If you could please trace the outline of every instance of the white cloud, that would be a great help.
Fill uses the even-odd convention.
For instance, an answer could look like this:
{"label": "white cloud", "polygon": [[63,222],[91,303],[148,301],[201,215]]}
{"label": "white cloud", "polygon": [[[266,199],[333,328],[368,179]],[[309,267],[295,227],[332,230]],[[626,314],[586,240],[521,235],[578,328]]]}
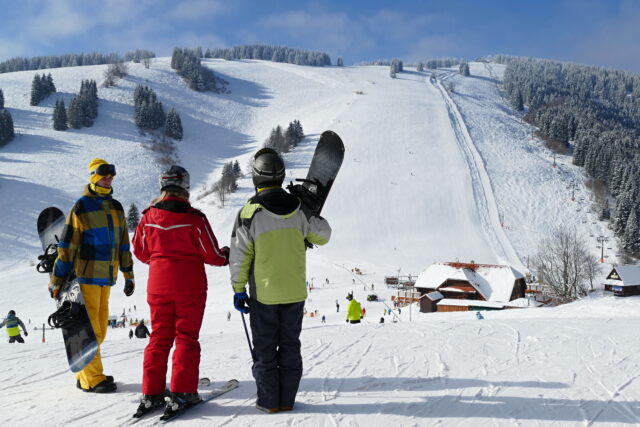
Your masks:
{"label": "white cloud", "polygon": [[6,60],[8,59],[25,55],[27,51],[26,47],[20,42],[15,39],[6,39],[0,38],[0,61]]}
{"label": "white cloud", "polygon": [[89,29],[95,24],[95,18],[88,14],[82,15],[72,0],[58,0],[43,3],[43,8],[40,13],[27,21],[25,29],[30,38],[48,44],[52,42],[51,38],[67,37],[85,33]]}
{"label": "white cloud", "polygon": [[636,53],[640,44],[640,33],[637,26],[640,21],[640,3],[633,1],[626,1],[621,3],[618,13],[614,16],[603,19],[600,24],[591,28],[585,27],[582,33],[574,37],[570,46],[573,46],[571,56],[574,61],[636,71],[640,71],[640,58]]}
{"label": "white cloud", "polygon": [[174,7],[167,14],[168,17],[180,20],[184,20],[188,21],[193,20],[198,20],[213,15],[217,14],[222,11],[223,11],[226,6],[222,2],[215,0],[184,0],[176,2]]}

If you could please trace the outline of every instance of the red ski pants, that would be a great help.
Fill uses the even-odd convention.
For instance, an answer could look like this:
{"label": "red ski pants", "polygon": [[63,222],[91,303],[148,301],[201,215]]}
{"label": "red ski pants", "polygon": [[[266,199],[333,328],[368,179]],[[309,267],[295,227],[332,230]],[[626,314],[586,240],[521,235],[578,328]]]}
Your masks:
{"label": "red ski pants", "polygon": [[165,389],[168,358],[171,349],[175,340],[175,348],[173,353],[170,391],[180,393],[196,393],[198,384],[200,356],[199,332],[201,327],[206,301],[206,291],[200,294],[182,295],[161,295],[147,294],[147,300],[151,310],[151,326],[152,330],[149,342],[144,353],[142,390],[143,394],[154,395],[163,393]]}

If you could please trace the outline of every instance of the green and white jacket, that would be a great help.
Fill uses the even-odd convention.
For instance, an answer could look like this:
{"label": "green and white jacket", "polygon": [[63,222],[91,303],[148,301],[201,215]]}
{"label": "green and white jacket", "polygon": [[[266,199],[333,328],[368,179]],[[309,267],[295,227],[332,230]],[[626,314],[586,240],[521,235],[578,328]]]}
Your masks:
{"label": "green and white jacket", "polygon": [[315,216],[308,218],[300,208],[300,200],[279,187],[266,188],[249,200],[238,214],[231,237],[230,258],[231,281],[235,292],[246,292],[245,285],[249,283],[251,297],[264,304],[284,304],[304,301],[307,297],[306,280],[306,256],[305,239],[315,245],[324,245],[330,240],[331,228],[325,219]]}

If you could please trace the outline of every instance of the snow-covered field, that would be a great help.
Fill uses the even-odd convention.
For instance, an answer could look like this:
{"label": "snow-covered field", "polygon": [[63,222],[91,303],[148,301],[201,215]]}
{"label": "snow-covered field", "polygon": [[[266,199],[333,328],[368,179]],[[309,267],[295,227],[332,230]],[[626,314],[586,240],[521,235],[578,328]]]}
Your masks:
{"label": "snow-covered field", "polygon": [[[148,69],[131,64],[129,76],[114,88],[99,88],[100,114],[93,128],[60,132],[51,130],[51,112],[57,96],[68,101],[84,77],[100,80],[104,66],[50,70],[59,92],[35,108],[27,105],[33,72],[0,74],[0,85],[20,136],[0,150],[0,269],[0,314],[12,309],[32,328],[43,323],[53,308],[46,291],[46,278],[36,272],[32,263],[40,249],[34,227],[38,211],[51,204],[68,210],[87,179],[86,163],[95,156],[117,164],[116,196],[127,208],[132,201],[142,208],[157,192],[158,157],[142,146],[150,140],[137,132],[132,119],[132,91],[139,82],[155,89],[166,110],[174,106],[181,115],[186,137],[177,144],[180,163],[191,172],[194,204],[208,215],[221,244],[227,244],[234,216],[252,192],[249,178],[240,180],[240,190],[222,207],[214,194],[198,198],[220,174],[223,163],[237,159],[243,168],[274,126],[300,120],[308,137],[286,159],[291,178],[304,176],[319,134],[329,128],[339,133],[346,144],[346,158],[323,213],[334,229],[330,244],[308,252],[308,279],[315,284],[306,308],[328,317],[325,325],[316,317],[306,317],[302,335],[305,369],[295,412],[267,416],[256,411],[250,356],[238,312],[233,311],[227,269],[208,267],[209,297],[201,338],[203,351],[201,374],[220,381],[236,376],[241,387],[218,399],[195,408],[176,423],[199,425],[530,425],[637,424],[640,420],[638,373],[639,347],[631,332],[640,326],[639,298],[594,297],[564,307],[490,312],[479,322],[472,313],[419,314],[406,308],[378,324],[392,293],[381,284],[384,274],[418,273],[435,261],[469,261],[510,264],[521,270],[554,224],[575,225],[584,237],[607,232],[606,225],[586,216],[588,198],[581,171],[560,157],[560,168],[551,168],[551,157],[503,101],[495,84],[504,67],[472,63],[472,77],[464,78],[448,70],[437,70],[438,82],[431,84],[427,74],[409,70],[390,80],[387,67],[315,68],[259,61],[210,61],[206,63],[229,82],[230,95],[190,92],[162,57]],[[106,371],[118,381],[117,394],[100,396],[80,393],[67,369],[59,332],[48,332],[46,345],[33,330],[24,346],[0,345],[0,389],[6,397],[0,413],[6,425],[122,425],[135,409],[140,386],[144,340],[128,340],[128,329],[110,330],[102,351]],[[112,315],[131,310],[131,316],[149,318],[145,298],[146,266],[136,263],[137,290],[132,298],[124,298],[121,283],[112,290]],[[352,290],[368,312],[362,325],[344,324],[345,294]],[[372,283],[383,301],[365,302]],[[577,182],[577,202],[571,202],[568,183]],[[444,90],[451,81],[456,86],[453,94]],[[352,275],[355,266],[365,274]],[[336,314],[335,301],[343,305]]]}

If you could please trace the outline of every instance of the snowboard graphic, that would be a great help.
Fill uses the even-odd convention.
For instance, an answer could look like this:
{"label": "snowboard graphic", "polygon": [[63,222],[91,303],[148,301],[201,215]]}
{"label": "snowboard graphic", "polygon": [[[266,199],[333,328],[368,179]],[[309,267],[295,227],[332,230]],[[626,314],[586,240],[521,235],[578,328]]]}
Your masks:
{"label": "snowboard graphic", "polygon": [[338,135],[334,131],[326,130],[321,136],[314,153],[307,175],[306,179],[296,179],[300,184],[296,184],[290,183],[287,187],[290,193],[301,199],[302,203],[302,210],[308,217],[314,215],[320,215],[334,181],[339,171],[344,158],[344,144]]}
{"label": "snowboard graphic", "polygon": [[[88,316],[80,286],[73,275],[63,285],[56,301],[57,309],[49,318],[49,326],[57,328],[61,327],[69,365],[72,372],[77,372],[83,369],[94,357],[98,349],[98,344]],[[44,254],[39,256],[38,272],[52,274],[55,260],[57,256],[57,245],[62,235],[65,224],[65,218],[61,210],[54,207],[50,207],[43,210],[38,217],[37,224],[38,235],[41,241]]]}

